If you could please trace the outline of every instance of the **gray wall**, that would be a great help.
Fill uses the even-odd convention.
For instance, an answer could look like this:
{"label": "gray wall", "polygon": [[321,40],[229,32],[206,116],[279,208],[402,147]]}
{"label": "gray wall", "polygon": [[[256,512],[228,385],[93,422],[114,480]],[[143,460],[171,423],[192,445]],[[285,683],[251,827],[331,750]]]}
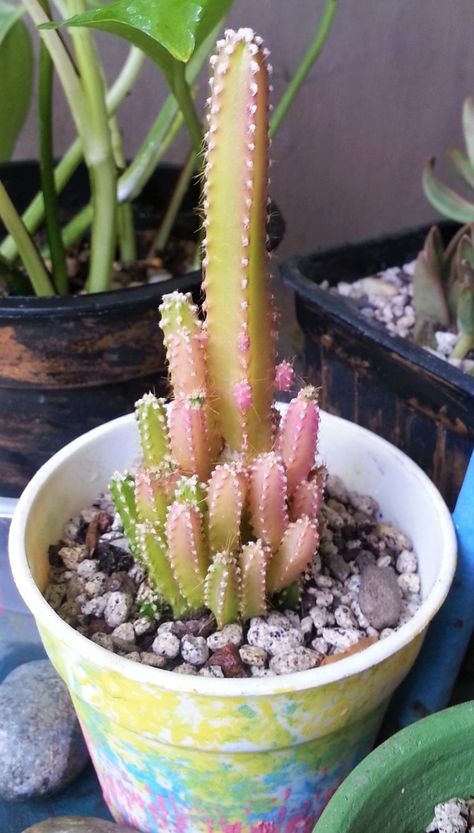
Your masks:
{"label": "gray wall", "polygon": [[[461,108],[463,97],[474,90],[474,0],[341,0],[329,41],[273,146],[272,193],[285,214],[288,231],[282,254],[358,239],[430,220],[435,214],[421,193],[420,176],[423,163],[430,155],[440,156],[440,173],[447,170],[441,162],[447,147],[461,144]],[[323,7],[323,0],[237,0],[229,22],[235,26],[250,25],[262,34],[271,50],[274,70],[275,101],[296,66]],[[150,65],[142,73],[142,83],[122,108],[126,148],[133,153],[165,93],[157,70]],[[122,44],[110,35],[100,39],[110,77],[118,70],[124,52]],[[34,111],[17,147],[17,157],[36,156],[36,129]],[[58,92],[57,120],[60,150],[71,136],[68,118]],[[170,158],[179,160],[186,150],[185,137]]]}

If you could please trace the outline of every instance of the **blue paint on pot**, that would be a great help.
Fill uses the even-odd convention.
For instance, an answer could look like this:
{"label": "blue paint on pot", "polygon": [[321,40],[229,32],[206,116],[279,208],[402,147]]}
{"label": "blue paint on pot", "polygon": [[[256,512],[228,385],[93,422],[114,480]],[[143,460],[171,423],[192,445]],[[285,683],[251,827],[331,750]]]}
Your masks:
{"label": "blue paint on pot", "polygon": [[447,706],[474,628],[474,457],[473,453],[453,514],[458,544],[458,561],[453,585],[441,609],[431,624],[420,654],[412,670],[394,696],[384,727],[384,734],[391,733],[397,729],[407,726],[422,717],[440,710]]}

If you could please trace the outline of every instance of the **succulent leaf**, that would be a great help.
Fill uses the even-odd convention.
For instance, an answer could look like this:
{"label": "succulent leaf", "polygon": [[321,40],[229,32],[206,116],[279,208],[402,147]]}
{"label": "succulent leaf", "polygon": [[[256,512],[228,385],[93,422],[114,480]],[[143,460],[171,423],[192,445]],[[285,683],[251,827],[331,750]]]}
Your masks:
{"label": "succulent leaf", "polygon": [[204,582],[208,565],[207,551],[205,547],[202,526],[202,516],[197,506],[187,503],[174,502],[169,508],[166,523],[166,535],[168,543],[169,558],[173,572],[181,593],[192,608],[199,609],[204,603]]}
{"label": "succulent leaf", "polygon": [[463,102],[462,121],[465,144],[470,165],[474,167],[474,101],[469,95]]}
{"label": "succulent leaf", "polygon": [[319,425],[318,390],[312,386],[306,386],[290,403],[281,426],[277,443],[277,447],[286,467],[288,496],[291,497],[298,484],[307,477],[314,465],[317,445]]}
{"label": "succulent leaf", "polygon": [[295,581],[308,566],[316,551],[318,543],[318,535],[316,523],[304,516],[288,526],[277,552],[273,554],[267,569],[267,590],[271,593],[280,591]]}
{"label": "succulent leaf", "polygon": [[136,553],[137,547],[136,526],[138,522],[138,513],[135,498],[135,481],[133,476],[128,473],[124,474],[116,472],[113,476],[109,486],[110,492],[115,509],[119,516],[125,533],[128,539],[132,551]]}
{"label": "succulent leaf", "polygon": [[474,203],[471,202],[457,195],[455,191],[441,184],[433,174],[434,164],[432,159],[425,167],[422,177],[422,184],[425,195],[429,201],[440,213],[449,218],[462,223],[467,223],[474,222]]}
{"label": "succulent leaf", "polygon": [[258,540],[254,542],[249,542],[243,547],[239,557],[241,584],[240,613],[244,620],[256,616],[264,616],[267,612],[266,583],[266,572],[269,559],[271,555],[271,551],[263,545],[262,541]]}
{"label": "succulent leaf", "polygon": [[238,548],[240,542],[242,517],[247,493],[247,476],[242,466],[235,462],[217,465],[209,478],[207,503],[209,512],[208,527],[209,544],[212,553],[226,550],[231,552]]}
{"label": "succulent leaf", "polygon": [[214,396],[213,401],[224,438],[232,450],[244,450],[254,453],[269,450],[271,443],[271,407],[274,377],[274,324],[268,284],[266,238],[268,143],[268,73],[260,39],[246,28],[235,32],[227,31],[224,40],[218,42],[218,51],[213,62],[206,159],[205,220],[207,231],[203,267],[205,276],[207,347],[207,363]]}
{"label": "succulent leaf", "polygon": [[418,254],[413,279],[413,304],[416,315],[416,322],[414,336],[417,343],[424,343],[429,340],[437,326],[448,327],[450,322],[450,316],[445,291],[446,282],[441,240],[439,231],[436,227],[432,227],[425,241],[424,249]]}
{"label": "succulent leaf", "polygon": [[241,589],[240,569],[235,556],[228,552],[221,552],[215,556],[210,566],[206,577],[204,593],[205,604],[211,610],[215,617],[219,628],[236,621],[239,616],[239,604]]}
{"label": "succulent leaf", "polygon": [[159,466],[169,453],[169,446],[167,420],[167,412],[165,400],[156,398],[153,393],[147,393],[136,403],[135,412],[139,430],[143,459],[145,467]]}
{"label": "succulent leaf", "polygon": [[278,548],[288,523],[287,492],[287,478],[282,458],[274,452],[269,452],[258,457],[254,460],[251,468],[250,481],[249,502],[252,526],[257,538],[261,538],[264,543],[274,550]]}
{"label": "succulent leaf", "polygon": [[452,149],[448,151],[448,155],[454,168],[458,174],[470,187],[474,188],[474,167],[466,156],[460,151],[456,149]]}

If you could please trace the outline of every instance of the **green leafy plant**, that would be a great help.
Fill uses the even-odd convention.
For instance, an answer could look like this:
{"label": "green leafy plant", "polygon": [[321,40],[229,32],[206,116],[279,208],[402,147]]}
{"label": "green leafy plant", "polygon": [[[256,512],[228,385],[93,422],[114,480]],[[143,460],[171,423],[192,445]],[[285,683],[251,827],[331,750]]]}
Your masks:
{"label": "green leafy plant", "polygon": [[19,133],[27,115],[31,96],[33,72],[33,56],[31,38],[22,17],[24,12],[22,7],[1,1],[0,6],[0,109],[2,115],[0,126],[0,161],[5,161],[10,159]]}
{"label": "green leafy plant", "polygon": [[[431,203],[438,211],[450,219],[464,224],[445,249],[437,227],[432,227],[426,239],[424,247],[418,256],[414,276],[414,305],[416,318],[415,339],[420,343],[429,342],[436,328],[457,330],[458,338],[451,354],[451,358],[463,359],[474,347],[474,203],[458,195],[455,191],[439,182],[434,174],[434,160],[430,160],[424,170],[422,180],[424,192]],[[474,101],[468,97],[463,104],[463,128],[466,153],[453,149],[449,151],[449,157],[456,171],[467,186],[474,188]]]}
{"label": "green leafy plant", "polygon": [[[91,9],[85,0],[55,0],[61,20],[52,20],[48,0],[21,0],[40,34],[42,47],[39,71],[40,152],[42,190],[20,218],[0,181],[0,215],[9,234],[0,245],[0,264],[3,276],[8,278],[13,289],[18,281],[18,262],[22,262],[35,292],[41,295],[70,292],[66,266],[66,252],[86,235],[90,235],[90,257],[85,289],[90,292],[104,291],[110,287],[113,260],[118,255],[125,264],[135,261],[136,249],[131,206],[183,124],[187,127],[192,148],[155,241],[156,251],[165,246],[183,195],[194,172],[201,169],[203,128],[193,100],[199,71],[215,40],[223,19],[234,0],[115,0]],[[126,166],[117,113],[121,103],[134,84],[145,56],[150,57],[166,77],[170,94],[134,159]],[[325,10],[309,48],[274,113],[269,132],[274,135],[303,81],[326,42],[338,0],[327,0]],[[55,167],[52,125],[52,93],[53,71],[62,85],[77,132],[77,139]],[[58,217],[57,198],[83,157],[87,166],[91,189],[91,202],[62,229]],[[107,90],[94,37],[93,29],[106,31],[124,38],[131,44],[129,55],[115,83]],[[44,227],[47,233],[47,244],[40,253],[33,235]],[[66,43],[62,30],[66,26],[71,43]]]}
{"label": "green leafy plant", "polygon": [[176,292],[164,297],[160,315],[174,397],[170,405],[149,393],[137,403],[136,415],[144,460],[136,473],[116,474],[111,483],[111,495],[136,558],[145,565],[151,586],[177,618],[207,606],[220,627],[236,620],[266,614],[270,600],[284,593],[286,604],[298,594],[298,580],[311,561],[318,545],[317,516],[322,499],[325,471],[315,467],[319,422],[317,391],[312,387],[303,388],[291,402],[281,423],[273,401],[275,389],[289,389],[293,383],[292,367],[285,362],[275,366],[275,320],[270,293],[266,245],[268,150],[268,66],[262,40],[250,30],[227,31],[211,61],[213,67],[205,159],[204,211],[206,236],[204,246],[205,322],[201,321],[190,297]]}

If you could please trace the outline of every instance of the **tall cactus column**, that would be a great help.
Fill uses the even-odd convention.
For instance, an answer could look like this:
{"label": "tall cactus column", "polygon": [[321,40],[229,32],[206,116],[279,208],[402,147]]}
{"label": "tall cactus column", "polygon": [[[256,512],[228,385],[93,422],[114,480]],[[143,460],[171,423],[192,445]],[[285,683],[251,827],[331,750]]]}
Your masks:
{"label": "tall cactus column", "polygon": [[209,104],[205,200],[206,228],[204,267],[206,300],[207,364],[212,385],[213,402],[223,436],[231,449],[255,453],[269,450],[271,446],[271,407],[274,385],[274,323],[271,297],[269,292],[266,241],[268,153],[268,71],[261,39],[247,28],[235,32],[226,32],[225,40],[218,42],[218,54],[212,60],[214,70]]}

